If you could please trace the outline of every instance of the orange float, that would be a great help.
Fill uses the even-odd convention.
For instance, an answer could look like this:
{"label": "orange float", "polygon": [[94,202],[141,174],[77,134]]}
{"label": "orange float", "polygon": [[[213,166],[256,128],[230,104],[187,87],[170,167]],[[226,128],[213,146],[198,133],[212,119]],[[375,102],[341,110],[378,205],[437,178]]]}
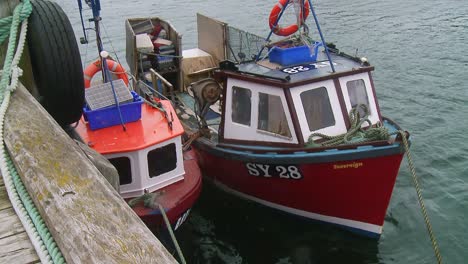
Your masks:
{"label": "orange float", "polygon": [[[275,25],[278,19],[279,14],[281,13],[283,9],[285,9],[288,4],[291,3],[291,0],[281,0],[276,4],[271,11],[269,18],[269,23],[270,29],[272,29],[274,34],[281,36],[288,36],[296,32],[299,28],[297,24],[293,24],[286,27],[280,27],[279,25]],[[303,21],[308,17],[310,9],[309,4],[307,0],[305,0],[304,9],[300,11],[300,15],[301,21]]]}
{"label": "orange float", "polygon": [[[98,59],[86,67],[84,71],[84,86],[85,88],[89,88],[91,84],[91,81],[93,77],[97,72],[101,71],[101,59]],[[110,72],[114,73],[118,78],[123,80],[126,85],[128,86],[129,81],[125,70],[118,62],[108,59],[106,59],[107,67],[108,68]]]}

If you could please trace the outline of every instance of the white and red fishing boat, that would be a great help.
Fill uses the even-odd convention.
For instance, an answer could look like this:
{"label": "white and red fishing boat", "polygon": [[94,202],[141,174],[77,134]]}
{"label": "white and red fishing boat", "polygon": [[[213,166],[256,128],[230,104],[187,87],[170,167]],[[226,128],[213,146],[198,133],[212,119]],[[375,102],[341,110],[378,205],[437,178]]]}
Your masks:
{"label": "white and red fishing boat", "polygon": [[[123,121],[123,126],[120,122],[118,106],[112,105],[91,110],[89,105],[95,102],[92,97],[113,103],[113,95],[108,83],[91,87],[86,90],[87,105],[84,111],[84,115],[75,129],[85,143],[109,160],[115,167],[119,173],[120,187],[120,194],[126,201],[146,194],[147,203],[143,199],[132,207],[149,227],[156,227],[165,226],[158,204],[162,205],[172,225],[176,228],[184,221],[190,209],[200,194],[201,188],[201,175],[193,151],[182,151],[182,142],[181,138],[184,132],[183,128],[175,113],[170,101],[154,99],[154,105],[146,103],[144,99],[135,93],[128,92],[132,97],[130,102],[123,103],[119,102],[119,106]],[[128,89],[123,82],[113,81],[116,90],[120,91],[119,95],[124,95],[124,89]],[[98,92],[100,97],[95,96]]]}
{"label": "white and red fishing boat", "polygon": [[[84,70],[85,105],[82,118],[78,121],[75,130],[83,142],[108,159],[118,171],[120,183],[120,195],[129,202],[136,213],[149,227],[155,229],[166,228],[162,214],[166,214],[172,227],[176,229],[184,222],[201,191],[201,173],[196,161],[194,150],[182,150],[182,138],[184,130],[170,101],[156,92],[146,89],[144,93],[138,94],[131,88],[141,85],[137,83],[130,83],[124,68],[116,61],[112,60],[107,52],[103,50],[102,43],[99,33],[99,1],[90,1],[89,5],[93,9],[93,13],[100,57]],[[94,76],[101,72],[105,81],[98,82],[92,81]]]}
{"label": "white and red fishing boat", "polygon": [[[374,69],[364,57],[351,56],[340,51],[332,44],[325,42],[311,2],[302,0],[282,0],[274,6],[268,21],[271,31],[266,39],[198,14],[198,49],[181,51],[181,37],[171,24],[159,18],[141,19],[128,19],[126,23],[127,39],[127,60],[134,75],[161,90],[166,90],[177,106],[176,110],[190,136],[189,140],[196,151],[200,167],[206,177],[222,189],[239,196],[297,216],[334,224],[375,238],[381,234],[384,220],[404,152],[401,135],[408,137],[407,133],[398,133],[401,129],[396,123],[381,114],[372,75]],[[279,23],[287,8],[295,9],[297,23],[283,28]],[[308,21],[315,21],[319,41],[314,41],[308,34]],[[276,42],[269,39],[272,33],[281,36]],[[160,89],[168,81],[170,89]],[[315,19],[306,20],[309,14]]]}

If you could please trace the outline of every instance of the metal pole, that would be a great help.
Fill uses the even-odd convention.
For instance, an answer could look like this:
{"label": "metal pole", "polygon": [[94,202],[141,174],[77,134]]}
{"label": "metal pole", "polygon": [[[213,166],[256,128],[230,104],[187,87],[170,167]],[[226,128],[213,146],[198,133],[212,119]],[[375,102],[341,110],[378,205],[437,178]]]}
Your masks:
{"label": "metal pole", "polygon": [[88,43],[86,31],[83,18],[82,10],[83,8],[82,9],[82,4],[81,0],[77,0],[79,8],[80,17],[83,31],[84,37],[84,43],[81,44]]}
{"label": "metal pole", "polygon": [[[99,55],[103,50],[103,47],[101,39],[100,32],[99,21],[101,20],[100,13],[101,8],[100,7],[100,0],[90,0],[91,7],[93,15],[93,18],[89,21],[94,21],[96,36],[96,41]],[[109,80],[107,74],[105,74],[105,70],[104,66],[105,62],[101,57],[101,65],[103,81],[106,82]]]}
{"label": "metal pole", "polygon": [[[103,73],[110,81],[111,86],[115,103],[119,114],[120,121],[124,131],[126,131],[126,128],[121,111],[120,106],[111,76],[110,77],[110,72],[108,68],[107,67],[107,63],[106,58],[105,56],[101,56],[102,61]],[[104,52],[102,53],[106,53],[108,52]]]}
{"label": "metal pole", "polygon": [[[278,16],[278,17],[274,24],[272,29],[271,29],[269,34],[268,35],[266,39],[266,43],[268,42],[272,34],[274,29],[277,25],[278,22],[282,16],[286,8],[290,1],[291,0],[287,0],[287,1],[283,8]],[[264,45],[256,57],[256,61],[258,61],[260,57],[260,56],[263,51],[265,47]]]}
{"label": "metal pole", "polygon": [[328,60],[330,64],[332,71],[335,72],[334,66],[329,53],[328,48],[321,30],[320,27],[318,20],[313,7],[312,5],[312,1],[311,0],[307,0],[309,1],[309,6],[314,18],[319,34],[327,55]]}

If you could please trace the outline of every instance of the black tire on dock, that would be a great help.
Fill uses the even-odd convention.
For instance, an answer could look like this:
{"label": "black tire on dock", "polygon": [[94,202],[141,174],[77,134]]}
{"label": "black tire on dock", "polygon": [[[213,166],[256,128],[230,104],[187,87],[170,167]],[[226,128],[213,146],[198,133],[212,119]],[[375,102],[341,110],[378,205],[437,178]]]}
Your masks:
{"label": "black tire on dock", "polygon": [[29,18],[28,33],[28,44],[31,57],[31,62],[35,81],[40,97],[39,101],[49,113],[62,127],[73,123],[79,120],[82,114],[82,108],[84,104],[84,85],[83,72],[79,50],[72,27],[68,18],[62,9],[57,3],[41,0],[32,0],[33,12]]}

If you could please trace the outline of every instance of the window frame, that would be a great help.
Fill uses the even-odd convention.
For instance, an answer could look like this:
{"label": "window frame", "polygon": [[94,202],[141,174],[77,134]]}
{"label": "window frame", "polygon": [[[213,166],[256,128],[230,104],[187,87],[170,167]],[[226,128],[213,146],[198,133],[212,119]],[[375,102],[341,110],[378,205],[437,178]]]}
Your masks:
{"label": "window frame", "polygon": [[[134,174],[135,176],[134,164],[133,159],[131,156],[122,154],[124,155],[116,155],[112,157],[107,158],[110,163],[115,167],[110,160],[111,159],[123,158],[127,158],[129,160],[130,164],[130,176],[131,180],[130,183],[124,184],[123,185],[120,181],[120,173],[119,176],[119,185],[122,186],[127,186],[131,185],[135,183],[135,179]],[[117,172],[119,173],[118,169]]]}
{"label": "window frame", "polygon": [[[330,80],[321,81],[307,84],[300,86],[290,88],[292,98],[304,140],[304,142],[307,142],[310,135],[314,133],[320,133],[332,136],[338,135],[347,132],[346,126],[336,88],[333,79],[328,79]],[[303,105],[301,97],[301,93],[310,90],[322,88],[323,86],[326,89],[335,121],[335,125],[311,131],[309,128],[308,122],[305,114]],[[338,106],[340,107],[333,107]]]}
{"label": "window frame", "polygon": [[260,100],[261,94],[266,95],[268,96],[268,100],[270,96],[272,97],[276,97],[280,99],[280,101],[279,101],[283,109],[283,113],[286,120],[287,122],[287,115],[286,117],[285,107],[283,101],[281,100],[281,96],[275,95],[270,93],[258,92],[258,98],[259,102],[257,106],[257,115],[258,113],[257,120],[256,129],[258,133],[263,133],[268,135],[269,134],[276,137],[282,137],[289,140],[293,138],[289,124],[288,125],[287,123],[289,132],[288,130],[290,136],[288,136],[282,135],[278,133],[264,129],[260,129],[259,127],[260,111]]}
{"label": "window frame", "polygon": [[239,86],[233,85],[231,88],[231,100],[235,99],[234,98],[233,94],[235,88],[238,88],[246,90],[250,92],[250,115],[249,124],[246,124],[238,122],[233,120],[232,116],[234,113],[232,106],[232,100],[231,102],[230,113],[230,117],[233,123],[240,125],[246,126],[247,127],[251,127],[252,125],[252,112],[253,103],[252,105],[253,92],[251,89]]}
{"label": "window frame", "polygon": [[[148,177],[151,179],[159,177],[171,172],[177,169],[177,168],[179,161],[177,155],[176,144],[174,143],[168,143],[170,144],[159,145],[158,147],[154,148],[151,149],[146,152],[146,156],[148,169]],[[175,158],[175,164],[171,164],[171,167],[174,166],[171,170],[163,171],[156,175],[151,175],[150,170],[150,166],[151,166],[149,157],[149,153],[156,150],[160,150],[167,147],[168,147],[172,148],[169,150],[173,150],[173,153],[170,154],[175,156],[172,158]],[[166,152],[162,154],[165,154],[169,151],[166,151]],[[173,147],[169,147],[171,146],[173,146]]]}
{"label": "window frame", "polygon": [[[367,95],[369,103],[370,114],[368,118],[373,125],[380,121],[380,117],[379,112],[376,101],[375,95],[371,84],[370,77],[368,72],[361,73],[347,76],[339,78],[339,82],[341,86],[341,90],[345,105],[347,113],[348,115],[351,108],[350,96],[349,98],[347,83],[350,81],[358,80],[362,79],[364,82]],[[369,125],[364,122],[363,127]]]}
{"label": "window frame", "polygon": [[[226,82],[226,94],[223,130],[224,132],[223,139],[227,140],[246,141],[252,141],[270,143],[275,143],[298,144],[298,140],[293,122],[292,115],[289,110],[288,103],[286,99],[285,89],[253,82],[232,78],[228,78]],[[290,138],[274,133],[257,129],[258,119],[258,113],[259,93],[271,94],[280,97],[284,112],[286,116],[287,123],[292,137]],[[233,87],[238,87],[247,89],[251,91],[251,121],[249,126],[233,122],[232,117],[232,95]]]}

